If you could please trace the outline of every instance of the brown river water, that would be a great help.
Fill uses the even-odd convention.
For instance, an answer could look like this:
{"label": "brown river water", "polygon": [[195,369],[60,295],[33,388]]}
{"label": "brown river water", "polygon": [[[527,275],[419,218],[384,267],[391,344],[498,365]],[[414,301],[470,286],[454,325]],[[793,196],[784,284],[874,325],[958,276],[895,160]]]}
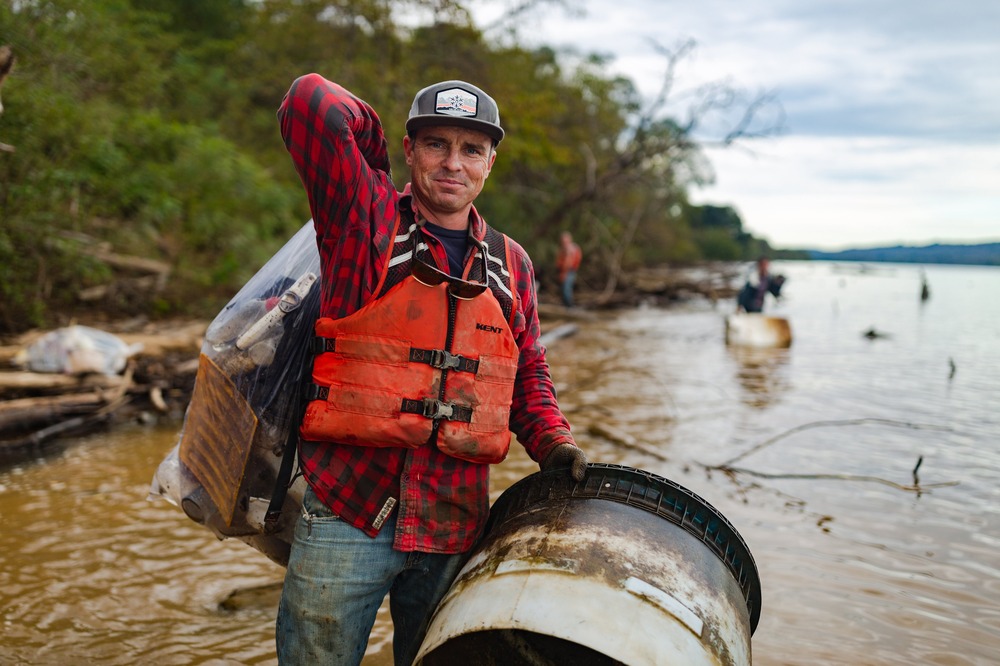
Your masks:
{"label": "brown river water", "polygon": [[[769,309],[791,321],[795,343],[785,350],[742,350],[724,345],[723,320],[732,304],[695,303],[669,309],[640,308],[580,321],[578,333],[552,343],[549,357],[562,404],[589,459],[639,468],[669,478],[708,500],[739,530],[757,560],[764,602],[752,645],[754,664],[1000,664],[1000,294],[1000,268],[925,267],[932,298],[921,303],[918,266],[774,263],[789,278],[783,300]],[[126,427],[76,440],[43,459],[0,469],[0,664],[274,664],[274,619],[282,569],[239,541],[220,541],[163,500],[146,500],[154,470],[176,441],[179,423]],[[537,468],[515,443],[510,458],[493,471],[494,495]],[[391,665],[391,628],[383,608],[364,665]],[[728,461],[747,471],[727,475],[707,468]],[[920,493],[898,487],[913,484],[913,469],[921,456]],[[873,340],[861,335],[871,327],[886,335]]]}

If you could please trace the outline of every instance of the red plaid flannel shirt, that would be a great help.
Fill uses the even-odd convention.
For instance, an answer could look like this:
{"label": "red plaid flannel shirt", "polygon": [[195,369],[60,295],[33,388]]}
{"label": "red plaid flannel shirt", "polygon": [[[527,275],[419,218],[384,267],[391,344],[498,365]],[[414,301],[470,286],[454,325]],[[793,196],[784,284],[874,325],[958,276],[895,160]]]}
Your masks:
{"label": "red plaid flannel shirt", "polygon": [[[370,106],[339,85],[311,73],[294,81],[278,112],[282,136],[306,190],[316,228],[323,277],[321,316],[336,318],[347,316],[372,299],[380,273],[391,255],[395,218],[412,219],[408,186],[399,194],[391,181],[387,146],[379,118]],[[310,486],[337,516],[374,536],[391,509],[398,511],[394,549],[454,554],[469,550],[482,531],[489,511],[488,465],[466,462],[444,454],[428,443],[415,449],[358,447],[326,442],[300,442],[300,465]],[[534,461],[541,461],[560,443],[573,443],[568,422],[559,409],[539,333],[533,267],[523,247],[511,241],[512,281],[520,295],[514,330],[520,354],[509,426]],[[428,234],[430,248],[439,266],[448,271],[444,247]],[[480,240],[487,225],[474,209],[470,215],[471,233]]]}

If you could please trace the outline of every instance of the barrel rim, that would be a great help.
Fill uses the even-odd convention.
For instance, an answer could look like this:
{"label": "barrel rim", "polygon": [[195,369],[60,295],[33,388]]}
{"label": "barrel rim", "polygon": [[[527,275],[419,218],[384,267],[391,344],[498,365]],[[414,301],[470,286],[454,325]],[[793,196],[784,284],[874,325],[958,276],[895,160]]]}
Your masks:
{"label": "barrel rim", "polygon": [[569,499],[573,500],[598,499],[625,504],[662,517],[702,541],[727,567],[740,587],[749,613],[751,636],[759,622],[761,603],[761,586],[757,567],[747,544],[733,525],[707,501],[692,491],[664,477],[639,469],[611,463],[589,463],[583,480],[575,483],[564,469],[537,472],[522,479],[507,488],[492,505],[486,528],[487,533],[534,504],[547,500]]}

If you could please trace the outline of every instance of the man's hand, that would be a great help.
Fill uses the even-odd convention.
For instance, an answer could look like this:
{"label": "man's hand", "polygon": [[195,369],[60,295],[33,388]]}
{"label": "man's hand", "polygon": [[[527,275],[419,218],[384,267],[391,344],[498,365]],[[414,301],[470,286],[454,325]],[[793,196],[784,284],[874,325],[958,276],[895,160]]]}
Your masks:
{"label": "man's hand", "polygon": [[546,471],[564,468],[569,468],[569,472],[574,481],[579,482],[583,480],[586,472],[587,460],[586,456],[582,450],[574,445],[563,443],[554,448],[540,465],[541,471]]}

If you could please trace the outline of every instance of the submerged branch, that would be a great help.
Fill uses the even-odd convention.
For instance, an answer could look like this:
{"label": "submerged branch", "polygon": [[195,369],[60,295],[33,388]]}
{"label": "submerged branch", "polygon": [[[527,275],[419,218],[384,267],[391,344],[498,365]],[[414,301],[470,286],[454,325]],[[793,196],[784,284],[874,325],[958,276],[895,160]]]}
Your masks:
{"label": "submerged branch", "polygon": [[746,468],[733,466],[734,463],[790,435],[804,430],[821,427],[848,426],[875,424],[916,429],[928,429],[944,431],[951,431],[948,427],[899,421],[879,418],[863,418],[848,420],[811,422],[797,426],[768,439],[754,446],[726,462],[716,465],[703,465],[706,469],[721,471],[732,474],[743,474],[766,479],[826,479],[871,482],[887,485],[894,488],[919,494],[925,490],[958,485],[958,481],[952,481],[921,485],[917,473],[923,462],[923,455],[919,457],[912,471],[913,484],[906,485],[878,477],[867,475],[821,473],[812,474],[796,473],[767,473]]}
{"label": "submerged branch", "polygon": [[904,485],[883,478],[866,475],[836,474],[806,474],[766,473],[744,468],[722,465],[720,466],[713,466],[709,468],[727,472],[744,474],[760,478],[773,479],[807,479],[811,480],[822,479],[829,479],[855,481],[874,482],[890,486],[900,490],[919,493],[928,489],[954,486],[958,485],[959,481],[950,481],[941,483]]}
{"label": "submerged branch", "polygon": [[811,422],[794,427],[756,445],[735,457],[716,466],[709,466],[710,468],[719,469],[729,468],[732,464],[778,441],[798,432],[819,427],[833,427],[875,424],[914,429],[925,429],[949,432],[952,428],[928,424],[921,424],[878,418],[862,418],[860,419]]}

